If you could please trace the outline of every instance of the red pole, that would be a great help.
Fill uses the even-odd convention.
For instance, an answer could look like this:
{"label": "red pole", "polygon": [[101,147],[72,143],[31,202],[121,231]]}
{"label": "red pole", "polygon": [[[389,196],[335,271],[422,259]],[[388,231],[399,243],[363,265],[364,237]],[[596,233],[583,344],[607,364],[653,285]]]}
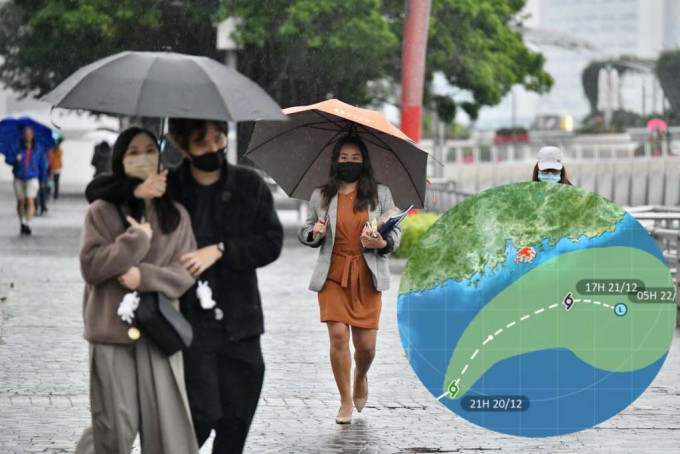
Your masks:
{"label": "red pole", "polygon": [[401,109],[401,130],[417,143],[420,139],[420,128],[425,67],[431,0],[406,0],[406,20],[405,24],[402,54],[402,86]]}

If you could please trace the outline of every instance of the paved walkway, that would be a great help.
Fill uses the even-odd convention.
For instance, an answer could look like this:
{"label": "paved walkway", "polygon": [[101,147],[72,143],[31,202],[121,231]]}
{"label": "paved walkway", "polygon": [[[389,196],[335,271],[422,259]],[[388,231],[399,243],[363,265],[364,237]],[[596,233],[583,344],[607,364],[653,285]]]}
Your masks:
{"label": "paved walkway", "polygon": [[[677,452],[680,441],[680,338],[677,334],[669,359],[654,383],[637,402],[618,416],[593,429],[558,438],[528,439],[500,435],[476,427],[445,409],[420,384],[408,364],[400,344],[396,324],[396,290],[399,276],[393,275],[393,289],[385,294],[376,362],[370,374],[370,397],[367,407],[351,426],[337,426],[334,422],[338,401],[329,363],[325,326],[319,323],[316,297],[306,289],[315,253],[296,244],[295,236],[289,234],[281,260],[259,272],[265,308],[267,334],[262,339],[267,370],[262,398],[246,448],[247,452],[327,453],[422,452],[467,452],[485,450],[508,452]],[[0,217],[3,221],[0,236],[0,454],[33,452],[72,453],[77,439],[89,420],[86,342],[82,341],[81,302],[82,285],[77,258],[80,230],[86,206],[83,200],[72,195],[52,206],[50,216],[36,220],[33,237],[19,238],[9,183],[0,184]],[[290,212],[283,217],[293,233],[296,219]]]}

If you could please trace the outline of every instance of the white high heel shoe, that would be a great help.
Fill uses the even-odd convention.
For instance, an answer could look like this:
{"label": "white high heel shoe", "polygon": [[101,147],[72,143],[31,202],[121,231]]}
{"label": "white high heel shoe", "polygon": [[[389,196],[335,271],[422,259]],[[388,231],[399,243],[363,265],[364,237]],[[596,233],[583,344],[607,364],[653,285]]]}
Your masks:
{"label": "white high heel shoe", "polygon": [[352,417],[351,416],[336,416],[335,420],[336,424],[346,425],[347,424],[351,424]]}
{"label": "white high heel shoe", "polygon": [[356,408],[358,412],[361,412],[364,408],[366,404],[368,397],[368,380],[366,375],[365,379],[366,385],[366,395],[363,397],[356,397],[356,395],[353,395],[353,401]]}

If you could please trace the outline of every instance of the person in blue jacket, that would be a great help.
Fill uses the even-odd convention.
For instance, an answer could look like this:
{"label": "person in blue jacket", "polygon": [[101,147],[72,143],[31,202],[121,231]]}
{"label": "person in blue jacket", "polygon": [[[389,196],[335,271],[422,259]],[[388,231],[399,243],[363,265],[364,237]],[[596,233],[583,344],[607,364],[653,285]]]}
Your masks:
{"label": "person in blue jacket", "polygon": [[48,169],[46,151],[36,147],[36,143],[33,129],[27,125],[22,132],[22,140],[16,153],[7,153],[6,162],[13,167],[14,183],[14,189],[17,200],[17,211],[21,225],[20,231],[22,235],[31,235],[30,225],[35,213],[35,200],[41,185],[46,182]]}

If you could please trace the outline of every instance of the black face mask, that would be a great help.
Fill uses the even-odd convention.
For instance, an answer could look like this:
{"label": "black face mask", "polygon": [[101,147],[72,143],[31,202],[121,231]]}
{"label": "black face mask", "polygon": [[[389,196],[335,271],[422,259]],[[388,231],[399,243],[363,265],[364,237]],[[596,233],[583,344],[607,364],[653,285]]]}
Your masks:
{"label": "black face mask", "polygon": [[198,156],[191,155],[190,159],[193,166],[202,171],[207,172],[214,172],[220,169],[225,159],[224,148],[214,152],[209,152],[202,155]]}
{"label": "black face mask", "polygon": [[362,172],[363,167],[363,163],[350,162],[337,163],[337,174],[338,178],[348,183],[352,183],[357,181],[360,177]]}

